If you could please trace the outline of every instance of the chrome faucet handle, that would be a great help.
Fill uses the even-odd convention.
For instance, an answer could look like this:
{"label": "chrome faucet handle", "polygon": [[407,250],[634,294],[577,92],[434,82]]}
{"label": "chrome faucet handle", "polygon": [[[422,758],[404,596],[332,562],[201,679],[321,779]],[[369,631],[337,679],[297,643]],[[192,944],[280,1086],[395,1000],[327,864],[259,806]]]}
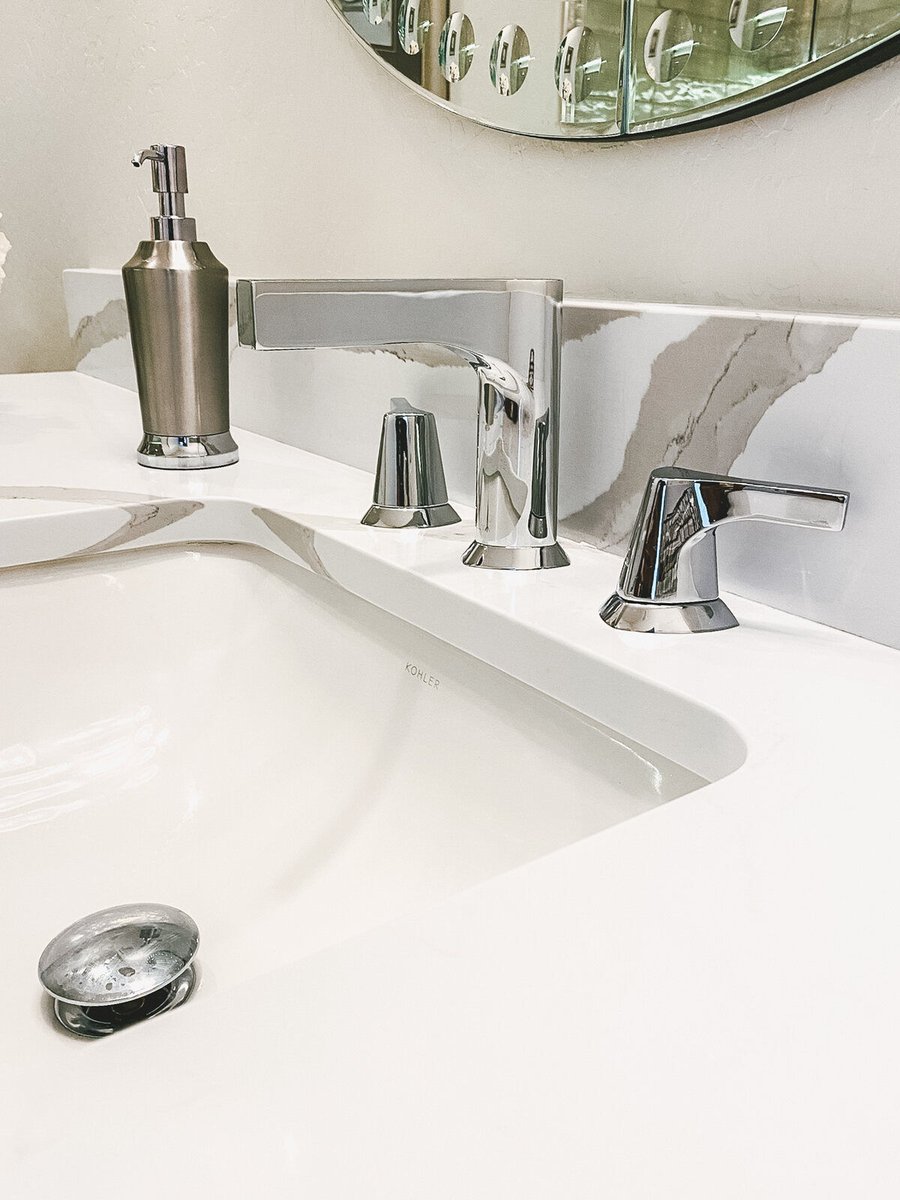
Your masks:
{"label": "chrome faucet handle", "polygon": [[435,418],[433,414],[416,408],[404,399],[393,399],[390,412],[384,415],[377,467],[373,504],[361,521],[366,526],[392,529],[409,528],[433,528],[459,523],[460,517],[449,503]]}
{"label": "chrome faucet handle", "polygon": [[716,475],[665,466],[651,473],[635,525],[616,593],[602,606],[601,617],[613,628],[637,632],[682,633],[721,630],[737,626],[737,621],[719,596],[715,532],[722,525],[731,521],[756,520],[835,531],[844,529],[849,493]]}

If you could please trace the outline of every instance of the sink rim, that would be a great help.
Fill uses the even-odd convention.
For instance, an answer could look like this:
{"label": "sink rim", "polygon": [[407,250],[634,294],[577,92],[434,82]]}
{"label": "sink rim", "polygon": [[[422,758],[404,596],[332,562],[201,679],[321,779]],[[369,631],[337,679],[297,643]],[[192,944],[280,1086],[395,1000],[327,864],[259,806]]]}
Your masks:
{"label": "sink rim", "polygon": [[[575,646],[557,634],[520,619],[514,609],[502,613],[475,596],[451,596],[430,578],[417,576],[402,560],[406,536],[392,534],[401,553],[386,561],[359,544],[359,532],[370,535],[387,548],[382,531],[367,530],[359,524],[290,513],[242,500],[212,496],[200,501],[166,497],[151,500],[123,495],[121,505],[110,505],[108,492],[101,503],[67,512],[40,513],[20,518],[0,518],[7,544],[0,548],[0,583],[10,571],[92,559],[120,551],[185,547],[214,549],[218,545],[236,545],[267,552],[327,579],[342,589],[447,642],[639,744],[648,747],[714,783],[743,768],[750,754],[750,737],[735,717],[671,684],[621,666],[604,653],[609,642],[598,628],[596,647]],[[475,629],[464,620],[448,630],[445,620],[434,620],[436,598],[440,607],[448,600],[477,610],[503,638],[502,646],[471,636]],[[431,537],[431,547],[446,550],[445,541],[457,543],[469,535],[465,523]],[[604,688],[616,688],[616,703],[603,703],[598,688],[584,685],[586,671],[603,677]],[[498,584],[521,585],[522,577],[502,580],[461,568],[486,580],[485,592],[498,592]],[[566,549],[576,560],[586,552],[618,565],[618,559],[570,542]],[[542,662],[537,671],[513,643],[521,637]],[[686,742],[683,735],[691,723],[704,734]],[[414,600],[414,592],[427,592],[420,609]],[[325,558],[339,557],[339,569],[333,570]],[[566,658],[566,666],[549,665],[555,657]],[[379,575],[377,588],[369,588],[373,571]],[[35,554],[35,538],[48,546]],[[671,707],[671,714],[658,711],[663,702]],[[647,700],[657,700],[657,708],[648,707]],[[402,584],[413,584],[408,595]],[[644,732],[651,717],[650,734]]]}

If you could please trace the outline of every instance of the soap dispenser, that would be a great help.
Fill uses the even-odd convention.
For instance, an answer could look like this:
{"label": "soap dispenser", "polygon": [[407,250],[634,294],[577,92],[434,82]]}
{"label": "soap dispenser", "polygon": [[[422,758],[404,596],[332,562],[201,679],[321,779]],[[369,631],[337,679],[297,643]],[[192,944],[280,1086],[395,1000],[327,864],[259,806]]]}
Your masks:
{"label": "soap dispenser", "polygon": [[188,192],[185,149],[178,145],[158,144],[133,156],[134,167],[151,162],[154,190],[159,196],[160,214],[151,220],[151,240],[141,241],[134,256],[122,267],[144,432],[136,457],[142,466],[167,469],[198,469],[225,466],[238,461],[238,448],[231,435],[229,421],[228,272],[204,242],[197,242],[195,220],[185,215],[184,195]]}

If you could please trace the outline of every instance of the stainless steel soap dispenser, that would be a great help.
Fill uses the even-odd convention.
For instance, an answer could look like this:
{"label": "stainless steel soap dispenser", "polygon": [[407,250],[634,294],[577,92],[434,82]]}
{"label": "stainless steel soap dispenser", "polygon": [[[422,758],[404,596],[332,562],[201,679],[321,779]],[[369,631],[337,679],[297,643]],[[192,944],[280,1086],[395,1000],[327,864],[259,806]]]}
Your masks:
{"label": "stainless steel soap dispenser", "polygon": [[146,160],[152,163],[153,189],[159,195],[160,213],[151,220],[151,240],[141,241],[134,256],[122,267],[144,432],[136,457],[142,466],[167,469],[198,469],[225,466],[238,461],[238,448],[231,435],[229,423],[228,272],[205,243],[196,241],[196,222],[185,214],[184,199],[188,186],[184,146],[158,144],[134,156],[132,163],[139,168]]}

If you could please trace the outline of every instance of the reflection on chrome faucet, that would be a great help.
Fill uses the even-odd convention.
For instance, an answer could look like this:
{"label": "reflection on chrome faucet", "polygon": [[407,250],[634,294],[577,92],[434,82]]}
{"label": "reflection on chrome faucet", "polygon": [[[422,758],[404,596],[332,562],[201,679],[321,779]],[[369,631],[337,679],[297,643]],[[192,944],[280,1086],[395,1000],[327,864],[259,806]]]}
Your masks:
{"label": "reflection on chrome faucet", "polygon": [[246,281],[237,282],[239,343],[257,350],[388,347],[403,344],[435,344],[456,352],[475,369],[479,382],[476,499],[476,539],[463,556],[466,565],[499,569],[534,569],[569,565],[567,557],[557,541],[557,499],[561,281],[546,280]]}

